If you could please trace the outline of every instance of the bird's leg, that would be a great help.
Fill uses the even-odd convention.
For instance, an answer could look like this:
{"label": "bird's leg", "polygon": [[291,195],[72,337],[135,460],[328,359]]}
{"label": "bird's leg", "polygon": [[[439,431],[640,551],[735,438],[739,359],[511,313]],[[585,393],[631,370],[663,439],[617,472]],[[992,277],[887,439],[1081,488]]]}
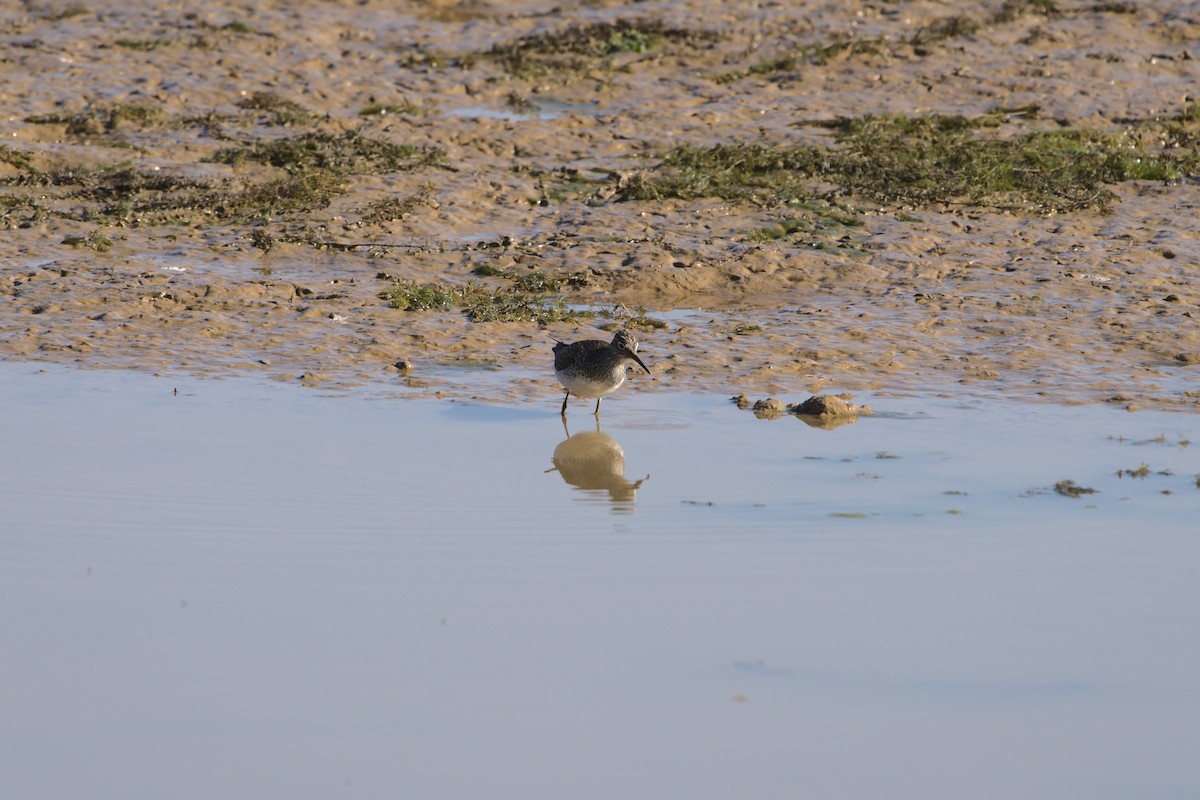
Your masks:
{"label": "bird's leg", "polygon": [[561,415],[565,416],[565,415],[570,394],[568,389],[565,394],[564,399],[561,410]]}
{"label": "bird's leg", "polygon": [[601,398],[597,398],[597,402],[594,414],[598,419],[599,414]]}

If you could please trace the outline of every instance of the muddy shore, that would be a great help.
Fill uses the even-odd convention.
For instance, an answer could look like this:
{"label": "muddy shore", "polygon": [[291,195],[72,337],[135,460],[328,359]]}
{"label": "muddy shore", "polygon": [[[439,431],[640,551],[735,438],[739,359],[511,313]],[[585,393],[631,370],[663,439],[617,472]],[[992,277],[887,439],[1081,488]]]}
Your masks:
{"label": "muddy shore", "polygon": [[[587,338],[633,323],[652,375],[631,378],[632,388],[797,396],[827,390],[955,393],[1194,410],[1200,407],[1200,242],[1197,235],[1200,184],[1193,175],[1106,183],[1109,200],[1067,209],[1022,199],[887,200],[821,175],[807,180],[806,197],[698,192],[639,197],[624,189],[660,169],[672,147],[768,143],[837,148],[831,122],[871,114],[989,119],[980,136],[1007,140],[1045,130],[1160,131],[1153,145],[1185,152],[1200,64],[1200,13],[1167,3],[818,3],[803,9],[756,3],[579,3],[277,3],[249,9],[217,0],[198,12],[135,2],[33,3],[0,12],[0,225],[0,358],[213,375],[251,373],[328,388],[368,386],[492,401],[556,395],[548,338]],[[551,321],[477,322],[460,308],[415,311],[392,307],[380,294],[400,282],[511,291],[511,278],[529,273],[555,279],[534,301],[595,315]],[[292,161],[269,148],[293,142]]]}

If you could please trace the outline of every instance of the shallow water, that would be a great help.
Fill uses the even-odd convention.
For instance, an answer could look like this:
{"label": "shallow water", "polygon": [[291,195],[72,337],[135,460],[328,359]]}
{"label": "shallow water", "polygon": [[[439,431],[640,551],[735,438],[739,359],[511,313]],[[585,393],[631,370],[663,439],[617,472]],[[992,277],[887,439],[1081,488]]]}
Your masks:
{"label": "shallow water", "polygon": [[[567,438],[554,401],[505,406],[396,400],[364,393],[337,395],[246,381],[161,377],[0,363],[0,416],[6,456],[0,472],[0,629],[6,645],[3,794],[15,797],[448,797],[833,797],[926,796],[1100,798],[1200,797],[1194,754],[1200,706],[1198,421],[1195,415],[870,396],[876,415],[827,431],[793,419],[759,420],[720,397],[622,392],[605,401],[600,434],[586,402],[571,405]],[[1098,493],[1069,499],[1050,488],[1067,478]],[[1147,464],[1147,477],[1117,476]]]}
{"label": "shallow water", "polygon": [[471,118],[483,118],[514,121],[543,120],[552,120],[564,115],[575,113],[594,116],[597,108],[588,104],[546,99],[528,103],[529,108],[515,109],[510,105],[502,109],[482,106],[463,106],[449,109],[446,113],[452,116]]}

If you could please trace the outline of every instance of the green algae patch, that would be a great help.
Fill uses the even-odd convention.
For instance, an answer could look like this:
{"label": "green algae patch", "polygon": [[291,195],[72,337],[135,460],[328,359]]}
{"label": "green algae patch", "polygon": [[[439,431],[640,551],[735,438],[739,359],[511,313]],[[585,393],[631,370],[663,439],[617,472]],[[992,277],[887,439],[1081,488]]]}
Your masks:
{"label": "green algae patch", "polygon": [[541,326],[554,322],[572,321],[592,314],[569,308],[562,299],[525,291],[518,287],[495,288],[475,283],[453,286],[401,281],[383,290],[380,295],[391,307],[407,311],[446,311],[457,308],[472,322],[515,322],[534,323]]}
{"label": "green algae patch", "polygon": [[525,79],[583,72],[600,65],[604,59],[623,53],[646,54],[660,50],[667,43],[696,47],[716,40],[719,35],[710,31],[670,27],[656,19],[620,19],[620,20],[572,25],[560,30],[529,35],[508,43],[496,45],[483,55],[496,60],[509,75],[519,79]]}
{"label": "green algae patch", "polygon": [[[974,118],[951,115],[873,115],[815,123],[832,131],[833,146],[770,142],[722,143],[707,147],[683,144],[668,151],[656,166],[622,179],[614,194],[620,200],[715,197],[772,206],[803,204],[819,197],[850,196],[899,208],[978,207],[1016,212],[1050,214],[1084,210],[1109,211],[1117,197],[1107,186],[1129,180],[1178,181],[1200,167],[1195,139],[1188,139],[1195,121],[1182,115],[1166,122],[1145,121],[1117,133],[1084,128],[1063,128],[1001,136],[1010,113],[1000,111]],[[1164,129],[1191,146],[1166,149],[1159,146]]]}
{"label": "green algae patch", "polygon": [[234,166],[247,162],[266,164],[294,174],[312,170],[324,170],[339,174],[373,174],[403,171],[444,162],[444,152],[438,148],[417,146],[379,140],[353,133],[338,135],[320,132],[310,132],[291,138],[269,141],[257,141],[233,147],[220,149],[207,160]]}

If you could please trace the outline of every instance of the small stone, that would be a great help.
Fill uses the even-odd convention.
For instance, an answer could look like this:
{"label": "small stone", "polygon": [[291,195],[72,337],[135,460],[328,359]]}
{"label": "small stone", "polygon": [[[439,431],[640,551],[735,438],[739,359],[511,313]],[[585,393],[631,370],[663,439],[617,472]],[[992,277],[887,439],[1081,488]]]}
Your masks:
{"label": "small stone", "polygon": [[773,398],[767,398],[760,400],[754,402],[752,409],[753,413],[757,418],[764,419],[772,419],[777,418],[782,415],[785,409],[785,404],[780,400]]}
{"label": "small stone", "polygon": [[827,417],[840,417],[857,416],[860,412],[860,407],[840,397],[832,395],[814,395],[804,402],[789,408],[790,412],[799,415]]}

